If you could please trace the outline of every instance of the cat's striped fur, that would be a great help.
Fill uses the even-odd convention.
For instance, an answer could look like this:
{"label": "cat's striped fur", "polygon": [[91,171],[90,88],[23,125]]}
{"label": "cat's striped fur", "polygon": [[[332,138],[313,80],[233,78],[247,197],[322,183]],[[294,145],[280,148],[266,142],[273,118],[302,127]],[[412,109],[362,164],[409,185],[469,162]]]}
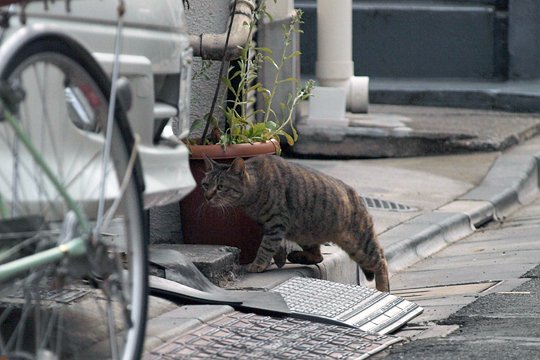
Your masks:
{"label": "cat's striped fur", "polygon": [[377,290],[389,292],[389,285],[386,259],[375,235],[372,220],[361,199],[353,189],[339,180],[272,155],[260,155],[244,161],[239,157],[230,165],[221,164],[206,158],[207,173],[201,184],[208,202],[210,206],[233,206],[242,208],[263,227],[263,239],[256,258],[248,267],[249,272],[261,272],[265,270],[274,256],[277,266],[284,265],[283,239],[294,241],[302,247],[303,251],[292,251],[287,258],[293,263],[313,264],[323,261],[319,245],[329,242],[335,243],[348,253],[351,258],[359,264],[369,280],[375,278]]}

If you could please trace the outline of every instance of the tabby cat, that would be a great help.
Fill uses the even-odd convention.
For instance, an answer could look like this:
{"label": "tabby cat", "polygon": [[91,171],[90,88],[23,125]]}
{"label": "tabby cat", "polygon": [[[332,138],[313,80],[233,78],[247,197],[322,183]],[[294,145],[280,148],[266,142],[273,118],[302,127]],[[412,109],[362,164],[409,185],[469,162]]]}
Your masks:
{"label": "tabby cat", "polygon": [[[386,259],[374,233],[373,222],[361,199],[352,188],[341,181],[316,171],[288,161],[276,155],[259,155],[245,161],[241,158],[237,158],[230,164],[220,164],[206,157],[206,173],[201,185],[209,205],[217,207],[240,207],[263,227],[263,238],[255,260],[246,268],[250,272],[263,272],[274,258],[278,266],[283,266],[286,256],[290,262],[303,264],[316,264],[323,260],[320,250],[320,245],[330,241],[337,244],[356,262],[360,265],[368,280],[375,278],[377,290],[389,292],[389,285]],[[293,251],[287,255],[283,250],[284,238],[300,245],[303,251]]]}

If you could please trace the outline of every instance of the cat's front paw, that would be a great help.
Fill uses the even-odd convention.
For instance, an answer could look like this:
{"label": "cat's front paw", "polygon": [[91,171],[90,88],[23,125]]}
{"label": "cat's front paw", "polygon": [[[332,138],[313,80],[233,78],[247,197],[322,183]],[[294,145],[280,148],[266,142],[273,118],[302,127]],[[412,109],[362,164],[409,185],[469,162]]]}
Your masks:
{"label": "cat's front paw", "polygon": [[266,269],[268,265],[260,264],[253,262],[246,266],[246,271],[252,273],[257,273],[264,272]]}
{"label": "cat's front paw", "polygon": [[273,255],[274,262],[278,268],[282,268],[286,263],[287,257],[287,252],[285,247],[280,247],[274,256]]}

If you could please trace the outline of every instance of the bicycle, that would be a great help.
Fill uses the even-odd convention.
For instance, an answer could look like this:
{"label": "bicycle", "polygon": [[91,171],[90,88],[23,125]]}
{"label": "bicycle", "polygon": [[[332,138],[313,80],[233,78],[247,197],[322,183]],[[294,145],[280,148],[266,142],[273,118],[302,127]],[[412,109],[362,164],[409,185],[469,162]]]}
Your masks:
{"label": "bicycle", "polygon": [[[145,236],[141,194],[143,187],[141,170],[136,158],[137,148],[125,111],[118,100],[111,113],[115,119],[108,124],[111,83],[108,76],[85,48],[69,38],[50,34],[22,46],[6,60],[0,73],[0,267],[0,358],[17,359],[99,358],[134,359],[139,357],[143,347],[147,306],[147,240]],[[110,161],[107,156],[106,144],[110,144]],[[2,1],[2,5],[19,1]]]}

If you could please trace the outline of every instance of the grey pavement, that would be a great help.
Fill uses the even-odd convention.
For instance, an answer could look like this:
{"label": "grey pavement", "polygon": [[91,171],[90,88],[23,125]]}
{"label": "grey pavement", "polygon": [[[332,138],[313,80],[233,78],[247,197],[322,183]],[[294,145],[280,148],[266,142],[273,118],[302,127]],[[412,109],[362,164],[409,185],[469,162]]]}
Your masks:
{"label": "grey pavement", "polygon": [[402,331],[400,335],[409,337],[413,341],[378,354],[375,358],[396,359],[540,359],[540,281],[539,277],[540,261],[540,200],[538,197],[535,202],[521,209],[501,223],[492,223],[467,238],[412,266],[393,278],[394,286],[398,287],[394,293],[423,305],[425,311]]}
{"label": "grey pavement", "polygon": [[[479,268],[467,269],[472,264],[480,265],[493,260],[500,246],[509,254],[515,239],[510,240],[505,232],[514,232],[511,219],[499,229],[497,224],[536,199],[538,195],[538,162],[540,158],[540,138],[530,137],[535,134],[537,124],[535,119],[528,125],[531,130],[527,135],[516,139],[520,143],[502,151],[481,152],[402,158],[338,160],[320,160],[292,159],[341,179],[355,188],[359,193],[372,198],[396,202],[412,207],[409,211],[391,212],[383,209],[371,208],[377,232],[387,255],[392,274],[391,287],[397,294],[417,302],[427,310],[404,329],[400,335],[414,339],[445,335],[456,330],[461,323],[441,322],[488,291],[510,292],[525,281],[518,277],[538,264],[537,244],[529,236],[524,249],[517,251],[522,255],[507,263],[501,259],[500,265],[486,264],[492,272],[485,276]],[[339,282],[368,285],[357,267],[338,247],[327,246],[322,249],[326,259],[321,264],[310,266],[287,264],[283,269],[271,268],[263,274],[234,274],[226,285],[230,288],[253,289],[270,289],[294,276],[307,276]],[[221,314],[232,312],[233,308],[217,305],[192,305],[179,307],[165,300],[152,298],[146,348],[150,350]],[[481,250],[467,243],[471,238],[487,233],[485,223],[493,234],[502,234],[498,241],[487,238],[483,240]],[[430,256],[442,254],[446,251],[457,251],[443,260]],[[406,347],[395,346],[389,356],[400,357],[397,349]],[[415,266],[427,268],[416,271]]]}

